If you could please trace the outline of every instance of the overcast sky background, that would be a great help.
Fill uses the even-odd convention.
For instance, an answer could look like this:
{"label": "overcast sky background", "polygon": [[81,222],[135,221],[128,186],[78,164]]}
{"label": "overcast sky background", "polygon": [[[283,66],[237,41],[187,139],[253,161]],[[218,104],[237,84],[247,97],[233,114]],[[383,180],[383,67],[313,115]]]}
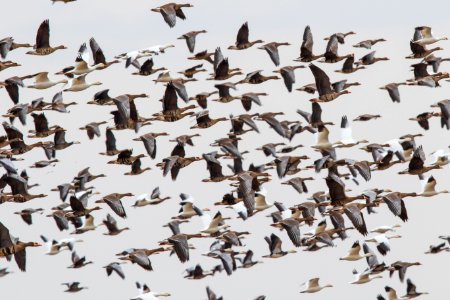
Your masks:
{"label": "overcast sky background", "polygon": [[[122,63],[88,75],[87,81],[100,81],[104,84],[78,93],[64,93],[65,102],[77,101],[78,105],[69,107],[70,113],[45,112],[51,126],[57,124],[67,129],[66,138],[82,142],[57,153],[58,165],[42,169],[27,169],[31,183],[41,184],[29,191],[34,194],[47,193],[48,197],[23,204],[6,203],[1,206],[0,219],[14,235],[25,241],[40,241],[39,234],[56,239],[67,237],[70,233],[58,231],[52,219],[44,216],[60,202],[58,194],[48,190],[72,179],[79,170],[90,165],[92,174],[103,173],[108,176],[92,182],[100,194],[91,198],[90,205],[100,196],[115,192],[148,193],[159,184],[163,195],[170,195],[173,199],[160,205],[133,209],[134,198],[123,199],[128,216],[125,221],[116,216],[120,227],[127,226],[133,229],[115,237],[105,236],[103,227],[79,236],[84,242],[76,245],[76,251],[95,263],[81,269],[66,269],[71,264],[69,251],[53,256],[44,256],[45,247],[27,250],[27,273],[21,273],[15,264],[1,260],[0,267],[9,267],[15,273],[0,279],[1,295],[7,299],[70,299],[128,299],[136,295],[135,281],[146,282],[152,290],[170,292],[173,299],[206,299],[206,285],[226,299],[251,299],[264,294],[269,299],[374,299],[388,285],[397,289],[399,296],[405,294],[406,284],[401,284],[397,276],[390,279],[386,272],[382,278],[361,286],[349,285],[354,268],[360,271],[366,268],[365,260],[354,262],[339,261],[355,241],[364,238],[354,230],[346,241],[335,240],[336,247],[314,252],[299,252],[276,260],[262,259],[269,251],[263,237],[274,232],[282,239],[284,250],[294,249],[286,233],[275,230],[266,216],[276,208],[272,208],[243,222],[229,209],[212,205],[231,189],[228,183],[201,183],[208,175],[204,161],[196,162],[181,171],[176,182],[164,177],[155,164],[168,156],[174,144],[167,141],[182,134],[199,132],[203,137],[194,140],[196,146],[186,148],[187,156],[200,156],[215,149],[208,145],[228,132],[229,121],[205,130],[188,130],[195,120],[187,118],[175,123],[156,123],[142,128],[137,136],[132,130],[115,132],[118,149],[133,148],[135,154],[146,153],[142,143],[131,140],[144,133],[167,131],[171,136],[158,138],[157,159],[143,158],[143,165],[153,169],[139,176],[123,176],[130,166],[106,165],[113,158],[98,155],[105,150],[103,124],[101,137],[90,141],[80,127],[92,121],[110,120],[113,108],[86,105],[95,92],[109,87],[111,97],[127,93],[149,93],[151,98],[135,100],[141,116],[148,116],[160,110],[164,86],[150,81],[156,77],[131,76],[132,68],[126,69]],[[363,113],[382,114],[382,119],[353,125],[354,138],[382,142],[410,133],[422,133],[426,136],[418,140],[427,154],[449,146],[449,132],[441,128],[438,117],[431,120],[431,130],[426,132],[408,118],[432,109],[430,105],[448,97],[449,83],[442,81],[442,88],[400,87],[401,104],[392,103],[387,93],[378,88],[386,83],[403,81],[413,76],[409,66],[418,61],[403,59],[410,53],[409,44],[415,26],[432,25],[435,35],[449,35],[448,4],[443,3],[431,12],[425,10],[422,1],[377,1],[363,6],[360,1],[222,1],[190,1],[195,7],[184,9],[187,21],[178,20],[175,28],[169,28],[160,15],[149,10],[165,3],[160,1],[79,1],[65,5],[44,0],[37,1],[17,0],[4,3],[0,37],[14,36],[16,42],[34,43],[37,28],[44,19],[50,19],[52,47],[63,44],[69,48],[44,57],[25,55],[26,49],[14,50],[7,59],[19,62],[22,67],[8,69],[0,74],[0,80],[46,71],[52,74],[73,63],[80,44],[95,36],[109,61],[119,53],[159,44],[175,44],[166,54],[154,58],[155,67],[164,66],[172,71],[172,75],[197,63],[185,59],[190,55],[184,41],[175,39],[188,31],[206,29],[208,33],[197,36],[196,52],[207,49],[211,51],[220,46],[231,67],[241,67],[245,73],[260,69],[268,76],[275,69],[266,52],[253,47],[244,51],[231,51],[226,48],[234,43],[237,31],[244,21],[249,21],[250,40],[262,39],[266,42],[290,42],[292,46],[280,48],[281,65],[296,65],[292,60],[298,56],[304,27],[310,24],[314,37],[314,53],[323,53],[326,43],[322,38],[336,32],[356,31],[339,48],[339,54],[355,53],[357,59],[370,51],[350,47],[359,41],[384,37],[388,42],[376,44],[377,56],[391,58],[386,62],[380,62],[354,74],[345,75],[333,72],[343,64],[316,64],[328,72],[332,81],[346,79],[362,83],[334,102],[323,104],[323,119],[338,124],[345,113],[351,119]],[[135,265],[123,265],[126,281],[115,275],[108,278],[102,266],[116,260],[115,254],[127,248],[155,248],[159,241],[171,235],[169,229],[160,227],[177,213],[180,192],[193,195],[201,208],[209,207],[212,215],[219,209],[226,216],[234,217],[227,223],[236,231],[249,231],[253,234],[244,239],[245,249],[253,249],[256,259],[265,261],[250,269],[239,269],[231,277],[223,273],[197,281],[184,279],[183,270],[200,262],[206,270],[220,262],[203,256],[214,239],[195,240],[190,261],[182,265],[175,256],[169,257],[167,253],[150,256],[155,272],[148,272]],[[410,220],[397,231],[404,238],[392,240],[392,251],[383,260],[388,264],[400,260],[411,262],[420,261],[424,266],[408,268],[407,277],[412,279],[420,291],[430,291],[429,299],[444,299],[448,294],[449,254],[424,255],[429,245],[441,243],[437,236],[450,234],[448,215],[450,205],[448,194],[429,198],[409,198],[405,200]],[[289,94],[281,80],[257,85],[240,85],[235,94],[250,92],[268,92],[270,96],[262,97],[263,107],[253,107],[251,112],[284,111],[286,120],[300,120],[296,109],[310,110],[310,95],[296,91]],[[389,188],[395,191],[421,192],[417,176],[396,175],[408,165],[402,164],[382,172],[373,172],[371,182],[346,183],[353,196],[368,188]],[[317,174],[308,171],[298,174],[303,177],[314,176],[316,180],[308,183],[310,194],[300,196],[291,187],[282,185],[274,172],[273,181],[265,185],[269,201],[279,201],[289,206],[302,202],[315,191],[326,190],[325,173]],[[270,161],[253,149],[265,143],[284,141],[263,122],[257,122],[262,134],[248,133],[240,144],[240,151],[251,150],[244,162],[246,168],[252,162],[260,164]],[[376,215],[365,216],[368,228],[402,223],[383,205]],[[226,104],[209,102],[211,118],[245,113],[239,101]],[[48,102],[63,87],[59,85],[46,90],[21,89],[20,103],[26,103],[41,96]],[[318,276],[323,284],[333,284],[334,288],[310,295],[299,294],[301,283]],[[28,226],[14,212],[28,207],[45,209],[45,215],[33,215],[34,225]],[[19,169],[28,168],[34,161],[46,159],[40,148],[21,156],[26,160],[15,163]],[[214,81],[201,80],[187,85],[189,95],[214,90]],[[338,150],[338,157],[370,160],[372,156],[356,148]],[[61,282],[78,281],[89,289],[73,295],[64,294]],[[438,182],[437,189],[450,189],[446,168],[431,172]],[[312,82],[313,78],[308,69],[296,70],[296,88]],[[193,218],[191,222],[181,226],[182,232],[193,233],[201,229],[200,218]],[[295,137],[291,144],[313,145],[314,137],[305,132]],[[292,155],[309,155],[312,159],[301,165],[309,164],[320,155],[308,147],[297,149]],[[0,113],[5,113],[12,103],[3,89]],[[105,205],[103,210],[93,213],[97,223],[111,210]],[[17,120],[14,125],[25,131],[35,128],[29,116],[25,128]],[[330,127],[330,141],[339,139],[339,127]],[[443,57],[449,56],[449,50],[435,53]],[[432,46],[450,47],[445,41]],[[443,63],[440,71],[448,70],[449,64]],[[196,78],[205,79],[209,75],[202,73]],[[227,174],[227,161],[221,161]],[[205,62],[209,74],[212,65]],[[301,227],[303,233],[313,228]],[[29,144],[37,140],[25,139]],[[51,74],[52,79],[62,78]]]}

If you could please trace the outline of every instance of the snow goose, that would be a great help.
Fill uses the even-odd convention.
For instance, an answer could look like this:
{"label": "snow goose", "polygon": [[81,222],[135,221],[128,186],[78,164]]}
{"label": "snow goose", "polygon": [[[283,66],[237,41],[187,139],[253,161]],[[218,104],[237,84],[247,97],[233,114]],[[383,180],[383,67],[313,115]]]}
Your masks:
{"label": "snow goose", "polygon": [[352,281],[348,283],[353,284],[362,284],[367,283],[373,280],[373,279],[382,278],[384,278],[380,275],[377,275],[369,278],[370,272],[365,271],[361,273],[359,273],[355,270],[353,270],[353,274],[355,275],[355,279]]}
{"label": "snow goose", "polygon": [[150,195],[148,194],[142,194],[136,197],[135,204],[131,206],[136,207],[140,207],[148,205],[155,205],[163,202],[164,201],[171,199],[171,197],[170,196],[166,197],[161,197],[160,191],[159,187],[154,188],[154,189]]}
{"label": "snow goose", "polygon": [[333,143],[333,147],[337,148],[346,147],[351,147],[357,145],[361,143],[368,143],[368,141],[367,140],[363,140],[357,141],[353,139],[352,134],[352,129],[348,120],[347,116],[344,115],[341,120],[341,139]]}
{"label": "snow goose", "polygon": [[382,253],[383,257],[385,255],[390,251],[390,245],[389,240],[395,238],[401,238],[401,235],[386,236],[385,234],[381,234],[369,239],[366,239],[366,242],[373,242],[377,244],[377,248],[381,255]]}
{"label": "snow goose", "polygon": [[87,83],[85,79],[87,74],[85,74],[74,78],[69,81],[68,86],[62,91],[70,91],[75,92],[82,91],[92,86],[96,85],[100,85],[103,83],[96,81],[97,82]]}
{"label": "snow goose", "polygon": [[216,234],[222,230],[227,228],[230,226],[225,224],[224,225],[224,220],[228,219],[230,218],[226,218],[222,217],[222,215],[220,211],[218,211],[212,219],[210,215],[195,207],[194,209],[198,212],[197,213],[201,218],[201,220],[203,224],[203,229],[199,232],[204,233],[206,233],[212,235]]}
{"label": "snow goose", "polygon": [[421,46],[429,45],[437,42],[443,40],[448,40],[448,38],[446,37],[435,37],[433,36],[431,27],[425,26],[415,27],[415,31],[420,33],[420,38],[416,40],[413,40],[412,42]]}
{"label": "snow goose", "polygon": [[325,288],[333,287],[333,285],[329,284],[322,286],[319,285],[319,278],[313,278],[306,282],[301,285],[307,285],[308,286],[299,293],[315,293],[320,291]]}
{"label": "snow goose", "polygon": [[398,228],[402,226],[398,224],[395,225],[391,226],[384,225],[386,226],[380,226],[371,230],[370,232],[373,233],[378,233],[382,234],[391,231],[391,232],[395,232],[395,229],[393,228]]}
{"label": "snow goose", "polygon": [[433,162],[430,164],[435,165],[439,165],[443,166],[448,164],[449,162],[450,164],[450,152],[446,152],[442,149],[438,149],[430,154],[430,157],[431,155]]}
{"label": "snow goose", "polygon": [[431,175],[420,180],[421,186],[421,192],[418,196],[429,197],[434,196],[443,193],[449,193],[449,191],[447,190],[437,191],[435,190],[436,182],[435,178]]}
{"label": "snow goose", "polygon": [[42,72],[23,77],[23,79],[28,79],[33,78],[35,79],[34,84],[26,86],[28,87],[26,88],[42,89],[46,89],[54,86],[60,83],[68,84],[67,83],[67,79],[63,79],[58,81],[53,81],[48,78],[48,72]]}
{"label": "snow goose", "polygon": [[352,261],[356,261],[366,257],[368,257],[372,256],[372,253],[366,253],[362,255],[360,255],[361,245],[360,247],[359,241],[355,241],[357,242],[354,242],[351,248],[346,256],[340,258],[340,260]]}

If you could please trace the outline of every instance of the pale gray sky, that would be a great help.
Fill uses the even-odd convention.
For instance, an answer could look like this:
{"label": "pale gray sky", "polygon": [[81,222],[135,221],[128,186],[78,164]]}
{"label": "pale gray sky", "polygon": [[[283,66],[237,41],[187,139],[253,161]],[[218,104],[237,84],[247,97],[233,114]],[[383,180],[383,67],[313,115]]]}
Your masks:
{"label": "pale gray sky", "polygon": [[[347,241],[336,241],[337,246],[312,253],[300,251],[277,260],[259,258],[269,252],[263,237],[274,232],[282,238],[285,250],[293,247],[285,232],[278,232],[269,226],[270,220],[265,217],[274,207],[244,222],[234,219],[228,222],[234,230],[253,232],[245,241],[246,247],[255,251],[255,258],[265,262],[247,270],[240,269],[229,277],[224,273],[198,281],[183,280],[183,270],[200,262],[206,270],[219,262],[200,255],[207,251],[212,239],[195,240],[190,261],[182,265],[175,256],[170,257],[165,253],[151,257],[155,272],[147,272],[137,266],[124,265],[126,281],[114,275],[108,279],[102,266],[117,259],[113,254],[130,247],[155,247],[159,241],[169,236],[169,229],[160,227],[177,213],[180,191],[195,196],[200,207],[210,207],[212,215],[219,209],[226,216],[236,217],[232,210],[213,206],[230,188],[227,182],[206,184],[200,182],[208,176],[204,162],[197,162],[182,170],[176,182],[164,177],[155,164],[167,156],[174,145],[169,139],[188,132],[194,121],[188,118],[176,123],[158,123],[141,129],[140,133],[167,131],[171,136],[158,138],[157,159],[143,158],[143,165],[152,167],[151,171],[138,176],[122,176],[130,167],[105,164],[112,158],[97,155],[104,150],[104,127],[101,137],[91,141],[78,128],[92,121],[109,120],[112,108],[85,105],[95,92],[108,87],[112,96],[128,93],[150,93],[150,99],[136,100],[141,116],[148,116],[160,110],[164,86],[154,84],[149,78],[129,75],[133,71],[120,64],[87,76],[89,81],[100,80],[104,84],[78,93],[64,93],[65,102],[77,101],[79,105],[70,107],[70,114],[46,112],[50,125],[58,124],[67,129],[67,139],[82,142],[56,154],[61,163],[44,169],[28,169],[31,183],[40,183],[31,193],[47,193],[49,197],[24,204],[2,204],[0,219],[14,235],[24,240],[39,240],[40,233],[56,240],[68,236],[67,232],[59,233],[52,219],[39,215],[33,215],[34,226],[28,226],[12,212],[28,207],[49,209],[60,202],[57,194],[49,189],[68,181],[82,168],[90,166],[93,173],[105,173],[108,177],[92,182],[102,196],[114,192],[148,193],[159,184],[163,195],[170,195],[173,199],[158,206],[132,209],[132,198],[123,200],[128,216],[126,220],[117,218],[120,226],[129,226],[132,230],[115,237],[103,236],[104,227],[80,236],[84,241],[75,247],[78,253],[95,263],[79,270],[66,269],[70,264],[70,252],[54,256],[44,256],[45,248],[29,249],[27,273],[20,273],[15,264],[2,260],[0,266],[12,269],[15,273],[0,280],[3,298],[16,300],[29,298],[128,299],[136,295],[134,281],[146,282],[153,290],[170,292],[173,299],[206,299],[206,285],[226,299],[251,299],[263,294],[269,299],[327,299],[333,298],[374,299],[388,284],[403,295],[406,287],[396,277],[379,279],[361,286],[348,285],[353,280],[352,269],[362,271],[366,266],[365,261],[339,262],[354,241],[364,239],[354,230]],[[375,121],[353,124],[354,138],[383,142],[407,133],[421,132],[426,135],[418,141],[427,153],[449,146],[449,132],[441,129],[437,118],[431,120],[431,130],[426,133],[408,118],[432,109],[428,106],[449,96],[447,83],[436,89],[417,87],[400,88],[402,102],[395,105],[379,87],[390,82],[399,82],[412,77],[409,65],[415,61],[403,59],[410,53],[409,42],[416,25],[432,26],[436,35],[449,35],[448,4],[440,3],[439,9],[426,10],[422,1],[379,1],[364,5],[359,1],[245,1],[190,1],[195,7],[185,9],[186,21],[177,20],[176,28],[170,29],[161,16],[149,10],[166,2],[159,1],[79,1],[65,5],[48,1],[17,0],[4,3],[0,37],[13,36],[17,42],[34,43],[37,28],[44,19],[50,19],[52,45],[64,44],[70,48],[45,57],[29,56],[23,48],[10,52],[8,59],[21,63],[22,67],[9,69],[0,73],[0,80],[16,75],[22,76],[42,71],[53,73],[72,64],[79,46],[94,36],[109,60],[119,53],[159,44],[173,43],[176,47],[155,58],[155,65],[169,68],[173,74],[196,64],[185,59],[190,55],[184,42],[175,38],[191,30],[209,30],[197,38],[196,51],[221,47],[232,67],[241,67],[246,73],[262,68],[267,76],[275,69],[267,54],[255,48],[236,52],[225,49],[234,43],[237,31],[243,22],[249,21],[250,39],[262,39],[267,42],[290,42],[292,46],[280,48],[281,65],[293,65],[292,59],[298,57],[304,26],[310,25],[315,39],[314,52],[323,53],[326,43],[322,38],[336,32],[356,31],[339,48],[340,55],[353,52],[357,59],[369,51],[350,47],[354,43],[367,39],[384,37],[388,42],[376,44],[377,56],[387,56],[392,60],[378,63],[354,74],[344,75],[333,72],[343,64],[320,65],[334,81],[346,78],[350,81],[359,81],[362,85],[351,89],[352,93],[323,106],[323,119],[339,123],[342,115],[347,114],[351,119],[363,113],[377,113],[384,117]],[[444,299],[448,292],[446,281],[450,259],[448,253],[424,256],[429,244],[439,244],[438,236],[449,234],[447,212],[450,208],[448,194],[430,198],[405,199],[410,220],[397,231],[403,238],[392,241],[392,251],[382,259],[388,264],[397,260],[422,262],[423,266],[410,268],[407,273],[421,291],[431,292],[427,299]],[[299,120],[296,109],[310,110],[310,95],[295,91],[289,94],[281,81],[270,81],[259,86],[241,85],[236,93],[264,91],[271,95],[262,99],[263,107],[253,107],[252,112],[285,111],[284,119]],[[346,183],[351,195],[376,187],[405,192],[420,191],[417,176],[401,176],[396,173],[405,168],[405,164],[383,172],[374,172],[370,182],[356,186],[351,182]],[[280,201],[289,206],[305,201],[308,195],[300,195],[273,176],[273,181],[265,185],[270,201]],[[230,124],[224,123],[206,130],[196,130],[203,136],[195,140],[196,148],[186,148],[189,157],[213,150],[208,144],[227,133]],[[240,146],[241,151],[251,150],[265,143],[282,141],[264,122],[258,122],[262,134],[248,133]],[[368,228],[402,223],[382,206],[376,215],[366,216]],[[212,117],[244,113],[239,101],[227,104],[210,102],[209,109]],[[301,283],[319,275],[323,284],[330,283],[335,287],[312,295],[299,294]],[[142,143],[131,141],[136,135],[131,131],[116,132],[118,148],[134,148],[135,153],[145,153]],[[21,88],[21,104],[42,96],[48,101],[62,86],[42,91]],[[189,95],[212,90],[216,82],[201,80],[187,85]],[[40,148],[21,156],[26,160],[16,163],[20,170],[45,157]],[[73,295],[64,294],[61,282],[78,281],[89,289]],[[324,175],[305,171],[301,176],[315,175],[316,180],[308,184],[310,191],[326,190]],[[309,69],[296,70],[296,88],[314,81]],[[339,157],[370,159],[370,155],[355,148],[339,150]],[[438,182],[438,189],[448,189],[448,169],[432,171]],[[245,158],[245,165],[269,162],[262,154],[254,151]],[[312,145],[313,137],[307,133],[295,136],[292,144]],[[201,228],[200,218],[195,218],[181,229],[188,234]],[[0,113],[4,113],[12,104],[4,91],[0,91],[3,98]],[[305,147],[294,153],[317,158],[318,154]],[[93,215],[99,223],[110,210],[107,206]],[[339,127],[330,127],[330,141],[339,139]],[[33,128],[32,118],[28,118],[28,126],[14,125],[26,131]],[[450,55],[446,49],[436,54],[445,57]],[[445,41],[437,45],[447,48],[449,43]],[[449,70],[444,62],[440,70]],[[196,78],[203,79],[208,76],[204,73]]]}

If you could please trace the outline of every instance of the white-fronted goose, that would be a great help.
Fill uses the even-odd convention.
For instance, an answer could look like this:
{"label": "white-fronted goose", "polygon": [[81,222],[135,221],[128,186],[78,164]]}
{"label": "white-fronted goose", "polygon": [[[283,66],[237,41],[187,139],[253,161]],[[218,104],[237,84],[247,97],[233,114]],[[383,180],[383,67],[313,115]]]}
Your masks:
{"label": "white-fronted goose", "polygon": [[370,50],[372,46],[379,42],[385,42],[386,40],[382,38],[378,38],[380,39],[365,40],[358,43],[354,45],[353,46],[353,47],[358,48],[363,48],[368,49]]}
{"label": "white-fronted goose", "polygon": [[392,101],[393,102],[395,103],[396,102],[400,103],[400,94],[398,88],[398,87],[402,85],[406,85],[406,83],[402,83],[404,82],[400,83],[390,83],[382,87],[380,87],[380,89],[385,90],[387,90]]}
{"label": "white-fronted goose", "polygon": [[228,49],[233,50],[243,50],[249,48],[258,43],[262,43],[265,42],[261,40],[249,41],[249,31],[248,22],[245,22],[240,28],[237,35],[235,45],[229,46]]}
{"label": "white-fronted goose", "polygon": [[275,66],[279,66],[280,64],[280,58],[278,48],[280,46],[288,46],[291,44],[287,42],[277,43],[279,42],[270,42],[272,43],[268,43],[260,47],[258,47],[258,49],[265,50],[269,55],[272,61],[275,65]]}
{"label": "white-fronted goose", "polygon": [[47,19],[42,22],[37,32],[36,39],[36,43],[34,47],[34,50],[28,51],[27,54],[44,56],[42,55],[48,55],[60,49],[66,49],[68,48],[63,45],[62,45],[55,47],[51,47],[49,42],[50,36],[50,31],[49,20]]}
{"label": "white-fronted goose", "polygon": [[87,289],[87,287],[82,287],[80,286],[80,282],[70,282],[68,283],[62,283],[62,285],[64,285],[68,288],[63,292],[74,293],[78,292],[84,289]]}
{"label": "white-fronted goose", "polygon": [[176,19],[177,17],[183,20],[187,19],[185,15],[181,8],[188,7],[193,7],[193,5],[188,3],[185,4],[169,3],[164,5],[151,9],[151,11],[161,13],[165,21],[171,28],[175,26],[176,24]]}
{"label": "white-fronted goose", "polygon": [[300,57],[295,60],[295,61],[306,62],[310,62],[322,57],[323,57],[323,53],[322,55],[314,55],[313,52],[313,36],[309,25],[304,28],[303,39],[300,50]]}
{"label": "white-fronted goose", "polygon": [[352,54],[341,56],[338,55],[338,47],[339,41],[338,43],[338,38],[336,35],[332,35],[330,38],[326,48],[326,50],[324,54],[324,59],[319,62],[331,63],[335,63],[347,58],[354,54]]}
{"label": "white-fronted goose", "polygon": [[285,85],[289,92],[292,92],[292,87],[295,82],[295,75],[294,71],[297,69],[301,68],[305,68],[305,66],[287,66],[283,67],[278,70],[274,71],[274,73],[280,73],[284,81]]}
{"label": "white-fronted goose", "polygon": [[0,222],[0,258],[3,257],[7,258],[8,256],[13,255],[18,266],[21,271],[26,271],[26,247],[38,247],[42,245],[35,242],[28,242],[24,243],[19,240],[13,241],[10,235],[8,228]]}
{"label": "white-fronted goose", "polygon": [[[341,70],[336,70],[335,72],[347,74],[355,72],[358,70],[362,69],[366,69],[365,68],[364,66],[360,66],[356,63],[354,62],[354,56],[352,53],[350,56],[345,59],[347,60],[345,60]],[[355,64],[356,64],[356,67],[352,66]]]}
{"label": "white-fronted goose", "polygon": [[347,90],[344,90],[337,92],[333,90],[330,80],[327,74],[323,70],[316,66],[310,63],[309,67],[314,76],[317,89],[320,97],[313,99],[309,100],[312,102],[326,102],[333,101],[341,95],[351,93]]}
{"label": "white-fronted goose", "polygon": [[338,32],[340,33],[335,33],[332,35],[328,37],[324,38],[324,40],[331,40],[334,34],[334,37],[335,35],[337,39],[340,44],[345,44],[345,37],[356,34],[355,32],[351,31],[344,33]]}
{"label": "white-fronted goose", "polygon": [[194,51],[196,40],[196,36],[199,34],[203,33],[207,33],[207,31],[205,30],[201,30],[199,31],[191,31],[182,35],[183,36],[178,37],[178,39],[184,39],[186,42],[188,49],[190,53],[193,53]]}

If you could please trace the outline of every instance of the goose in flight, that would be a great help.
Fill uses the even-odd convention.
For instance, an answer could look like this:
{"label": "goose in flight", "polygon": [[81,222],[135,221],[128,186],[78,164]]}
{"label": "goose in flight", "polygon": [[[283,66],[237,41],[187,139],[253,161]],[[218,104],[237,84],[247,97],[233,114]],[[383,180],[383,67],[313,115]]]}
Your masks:
{"label": "goose in flight", "polygon": [[37,32],[36,39],[36,43],[33,50],[27,52],[27,54],[36,55],[42,56],[51,54],[56,51],[60,49],[67,49],[67,47],[63,45],[60,45],[55,47],[51,47],[50,44],[50,28],[49,21],[50,20],[46,19],[41,24]]}
{"label": "goose in flight", "polygon": [[182,9],[182,8],[189,7],[193,7],[193,5],[188,3],[185,4],[169,3],[164,5],[151,9],[151,11],[160,13],[163,17],[165,22],[169,25],[169,27],[173,28],[176,24],[177,17],[185,21],[186,17]]}
{"label": "goose in flight", "polygon": [[417,33],[417,36],[412,42],[421,46],[429,45],[437,42],[443,40],[448,40],[448,38],[446,37],[434,37],[432,33],[432,28],[427,26],[420,26],[415,28],[415,37]]}
{"label": "goose in flight", "polygon": [[249,41],[249,31],[248,22],[245,22],[240,28],[237,35],[235,45],[229,46],[228,49],[231,50],[242,50],[247,49],[258,43],[263,43],[265,42],[259,39],[254,41]]}
{"label": "goose in flight", "polygon": [[334,286],[330,284],[322,285],[324,286],[319,285],[319,278],[312,278],[307,282],[302,285],[308,285],[299,293],[315,293],[320,291],[325,288],[329,288]]}

